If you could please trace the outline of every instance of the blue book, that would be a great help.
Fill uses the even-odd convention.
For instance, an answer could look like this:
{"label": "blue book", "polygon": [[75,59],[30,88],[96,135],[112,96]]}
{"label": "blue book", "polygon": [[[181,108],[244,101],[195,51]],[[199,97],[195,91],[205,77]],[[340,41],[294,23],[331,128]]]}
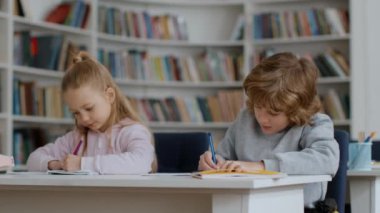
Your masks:
{"label": "blue book", "polygon": [[81,25],[83,21],[85,15],[86,9],[86,4],[82,1],[78,1],[78,10],[77,10],[75,15],[74,18],[74,26],[77,27],[81,27]]}
{"label": "blue book", "polygon": [[19,89],[20,80],[18,79],[14,79],[13,82],[13,114],[15,115],[19,115],[21,114],[21,110],[20,93],[20,87]]}
{"label": "blue book", "polygon": [[147,39],[148,38],[152,39],[153,37],[153,31],[152,27],[151,18],[149,14],[148,15],[147,11],[143,11],[143,15],[146,28],[147,35]]}
{"label": "blue book", "polygon": [[319,31],[316,18],[314,14],[313,10],[308,10],[307,12],[308,20],[312,34],[313,36],[321,34],[319,32]]}

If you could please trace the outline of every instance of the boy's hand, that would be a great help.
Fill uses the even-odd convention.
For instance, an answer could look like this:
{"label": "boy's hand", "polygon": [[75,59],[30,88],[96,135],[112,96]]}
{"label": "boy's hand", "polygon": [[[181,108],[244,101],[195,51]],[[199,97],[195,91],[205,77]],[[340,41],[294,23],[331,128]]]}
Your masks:
{"label": "boy's hand", "polygon": [[81,169],[81,157],[76,155],[68,154],[70,155],[67,155],[63,162],[63,169],[67,171],[77,171]]}
{"label": "boy's hand", "polygon": [[217,155],[216,156],[217,164],[214,164],[213,160],[212,162],[212,155],[210,151],[206,151],[205,153],[200,156],[199,164],[198,166],[198,170],[215,170],[219,169],[224,162],[225,161],[221,156]]}
{"label": "boy's hand", "polygon": [[221,165],[220,169],[226,170],[230,172],[232,171],[241,172],[259,170],[265,170],[265,166],[263,162],[262,161],[256,162],[235,161],[226,161]]}
{"label": "boy's hand", "polygon": [[56,160],[52,160],[48,162],[48,169],[51,170],[61,170],[63,167],[63,163],[60,161]]}

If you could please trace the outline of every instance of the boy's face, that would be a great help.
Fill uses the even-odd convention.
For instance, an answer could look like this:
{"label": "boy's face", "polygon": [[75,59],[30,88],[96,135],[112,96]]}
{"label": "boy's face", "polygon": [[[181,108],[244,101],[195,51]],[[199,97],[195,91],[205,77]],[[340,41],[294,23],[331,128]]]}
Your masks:
{"label": "boy's face", "polygon": [[268,135],[277,133],[285,129],[289,124],[289,120],[285,113],[283,112],[278,112],[274,113],[264,107],[254,107],[254,113],[257,120],[260,125],[261,129],[263,133]]}
{"label": "boy's face", "polygon": [[110,94],[108,90],[109,88],[104,92],[94,89],[90,86],[83,86],[77,89],[69,89],[63,94],[64,100],[67,104],[70,110],[73,114],[79,125],[86,127],[94,131],[105,131],[104,126],[108,119],[111,113],[111,106],[114,99],[114,94]]}

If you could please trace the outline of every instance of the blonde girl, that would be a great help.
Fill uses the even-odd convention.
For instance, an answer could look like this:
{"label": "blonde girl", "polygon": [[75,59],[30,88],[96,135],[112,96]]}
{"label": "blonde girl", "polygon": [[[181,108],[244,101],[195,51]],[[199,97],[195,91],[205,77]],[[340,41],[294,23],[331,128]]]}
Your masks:
{"label": "blonde girl", "polygon": [[68,171],[86,170],[102,174],[139,174],[151,172],[155,161],[154,148],[152,144],[152,136],[149,130],[140,121],[139,117],[133,109],[112,78],[109,71],[102,65],[93,59],[86,52],[80,52],[74,59],[74,64],[68,69],[63,78],[61,86],[64,101],[68,106],[74,117],[75,121],[75,129],[60,137],[53,143],[48,144],[35,150],[30,156],[27,162],[28,171],[41,171],[62,169]]}

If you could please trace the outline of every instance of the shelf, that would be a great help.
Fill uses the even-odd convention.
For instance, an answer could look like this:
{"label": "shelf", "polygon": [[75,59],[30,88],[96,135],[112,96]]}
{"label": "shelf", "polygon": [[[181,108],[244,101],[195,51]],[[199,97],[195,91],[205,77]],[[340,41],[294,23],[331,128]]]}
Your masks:
{"label": "shelf", "polygon": [[[187,0],[128,0],[128,3],[148,4],[163,5],[169,5],[190,6],[224,6],[222,5],[231,6],[235,5],[239,6],[243,6],[245,1],[243,0],[203,0],[205,1],[199,0],[193,0],[195,1]],[[113,0],[113,2],[124,2],[126,1],[118,0]],[[99,3],[101,5],[102,3],[103,2]]]}
{"label": "shelf", "polygon": [[226,129],[232,124],[228,122],[212,123],[206,123],[208,122],[202,123],[193,123],[173,122],[148,122],[148,126],[151,128],[157,128],[157,129],[161,128],[170,130],[175,129],[182,129],[186,130],[193,129],[203,129],[207,130],[212,129]]}
{"label": "shelf", "polygon": [[13,69],[15,73],[31,75],[47,77],[53,78],[57,78],[61,79],[63,77],[64,73],[65,72],[52,70],[41,69],[37,68],[29,67],[15,65],[14,64]]}
{"label": "shelf", "polygon": [[[156,81],[134,80],[116,79],[115,81],[121,86],[128,86],[157,87],[184,88],[188,88],[195,87],[200,89],[205,88],[242,88],[242,82],[232,82],[222,81],[200,82],[195,82],[173,81]],[[61,79],[65,72],[51,70],[41,69],[29,67],[15,65],[13,68],[14,72],[20,74],[32,75],[45,77]]]}
{"label": "shelf", "polygon": [[350,83],[351,80],[350,77],[322,77],[318,79],[318,84],[327,84],[344,83]]}
{"label": "shelf", "polygon": [[4,119],[8,118],[8,115],[5,113],[0,113],[0,119]]}
{"label": "shelf", "polygon": [[36,116],[29,116],[13,115],[13,120],[14,122],[27,123],[42,124],[46,124],[51,125],[49,124],[56,125],[74,125],[74,121],[73,119],[65,118],[51,118]]}
{"label": "shelf", "polygon": [[333,120],[334,126],[349,126],[351,125],[351,121],[348,119],[344,120]]}
{"label": "shelf", "polygon": [[318,42],[322,42],[346,40],[350,39],[350,35],[348,34],[343,36],[337,35],[326,35],[318,36],[304,37],[290,38],[286,38],[266,39],[256,39],[253,41],[253,45],[265,45],[284,44],[290,44],[301,43]]}
{"label": "shelf", "polygon": [[121,36],[114,35],[110,35],[103,33],[98,33],[98,39],[99,39],[111,42],[123,43],[127,43],[137,45],[162,46],[166,46],[189,47],[206,47],[204,46],[211,47],[243,47],[243,41],[228,41],[230,40],[222,41],[210,41],[198,42],[183,40],[165,40],[151,39],[129,38]]}
{"label": "shelf", "polygon": [[32,21],[22,17],[14,16],[13,15],[13,19],[16,24],[20,24],[33,27],[33,28],[37,28],[41,30],[52,30],[61,32],[66,33],[81,35],[86,36],[91,36],[91,32],[90,31],[79,28],[77,28],[61,25],[53,23],[44,22],[40,22]]}
{"label": "shelf", "polygon": [[9,66],[5,63],[1,63],[0,61],[0,69],[7,69],[8,67]]}
{"label": "shelf", "polygon": [[218,81],[200,82],[196,82],[174,81],[154,81],[134,80],[130,80],[116,79],[116,82],[121,86],[128,86],[149,87],[159,87],[180,88],[197,88],[201,89],[208,88],[242,88],[242,82],[234,82]]}
{"label": "shelf", "polygon": [[7,13],[3,12],[0,11],[0,19],[7,19],[9,17]]}

